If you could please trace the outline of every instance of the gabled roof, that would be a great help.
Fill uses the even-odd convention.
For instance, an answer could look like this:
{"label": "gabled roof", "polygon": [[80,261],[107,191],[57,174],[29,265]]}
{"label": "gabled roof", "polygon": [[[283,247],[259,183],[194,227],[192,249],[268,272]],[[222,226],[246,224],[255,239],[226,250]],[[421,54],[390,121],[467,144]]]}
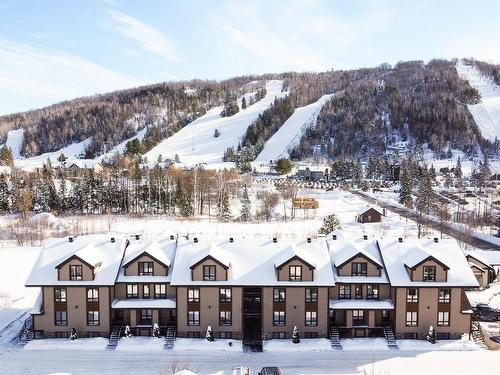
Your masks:
{"label": "gabled roof", "polygon": [[207,255],[205,256],[190,266],[190,269],[194,269],[195,268],[202,263],[208,260],[210,260],[216,263],[225,269],[227,269],[229,268],[229,264],[226,264],[213,257],[212,255]]}
{"label": "gabled roof", "polygon": [[486,272],[486,270],[480,266],[474,263],[470,262],[469,261],[469,266],[472,268],[476,268],[481,271],[484,272]]}
{"label": "gabled roof", "polygon": [[359,208],[358,213],[358,215],[361,215],[368,211],[372,209],[376,211],[381,215],[383,215],[383,211],[380,207],[376,206],[369,205]]}
{"label": "gabled roof", "polygon": [[476,254],[476,252],[468,252],[467,254],[466,252],[466,257],[469,261],[470,258],[472,258],[477,261],[483,265],[487,268],[491,269],[495,269],[480,255]]}
{"label": "gabled roof", "polygon": [[194,269],[200,264],[207,260],[211,260],[218,264],[222,267],[226,269],[230,268],[230,263],[224,260],[224,255],[223,250],[219,248],[216,244],[211,244],[205,251],[200,253],[198,258],[195,259],[190,266],[190,269]]}
{"label": "gabled roof", "polygon": [[295,245],[290,245],[283,250],[280,254],[280,256],[276,259],[275,264],[275,268],[280,269],[287,264],[294,260],[298,260],[302,263],[306,265],[311,270],[316,268],[313,263],[313,259],[309,255],[310,251],[307,251],[307,247],[300,247],[300,248]]}
{"label": "gabled roof", "polygon": [[60,269],[61,268],[66,264],[73,260],[77,260],[84,264],[88,267],[92,269],[96,268],[94,266],[78,256],[79,255],[73,254],[55,267],[56,269]]}
{"label": "gabled roof", "polygon": [[167,268],[170,264],[168,257],[165,261],[169,264],[163,263],[165,262],[158,259],[158,258],[150,254],[150,251],[146,250],[145,250],[133,258],[130,259],[126,261],[124,260],[123,268],[124,267],[126,267],[137,260],[138,259],[144,256],[148,257],[152,260],[158,263]]}

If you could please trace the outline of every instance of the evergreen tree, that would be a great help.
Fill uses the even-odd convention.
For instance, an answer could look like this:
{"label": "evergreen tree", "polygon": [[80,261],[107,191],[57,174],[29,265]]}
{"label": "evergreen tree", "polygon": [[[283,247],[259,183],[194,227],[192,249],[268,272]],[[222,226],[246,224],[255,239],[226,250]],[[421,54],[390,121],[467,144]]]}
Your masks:
{"label": "evergreen tree", "polygon": [[226,96],[224,103],[224,107],[221,113],[220,112],[221,117],[229,117],[239,112],[239,108],[235,97],[229,93]]}
{"label": "evergreen tree", "polygon": [[433,208],[435,200],[435,196],[432,185],[432,180],[429,172],[424,167],[424,174],[419,183],[418,188],[417,194],[416,205],[417,210],[425,214],[429,214]]}
{"label": "evergreen tree", "polygon": [[456,165],[454,171],[453,171],[455,179],[456,179],[456,186],[460,188],[462,187],[462,172],[461,161],[460,157],[458,157]]}
{"label": "evergreen tree", "polygon": [[0,176],[0,213],[6,214],[10,211],[11,197],[11,193],[9,189],[9,187],[5,178],[3,174],[1,175]]}
{"label": "evergreen tree", "polygon": [[251,204],[246,184],[243,190],[241,201],[242,208],[241,209],[241,213],[240,217],[242,221],[247,222],[248,222],[252,221]]}
{"label": "evergreen tree", "polygon": [[408,161],[403,161],[401,168],[400,183],[399,202],[407,207],[412,207],[413,205],[412,193],[413,187],[413,183],[408,165]]}
{"label": "evergreen tree", "polygon": [[63,165],[64,165],[65,161],[66,163],[67,157],[63,154],[65,153],[61,153],[58,158],[57,160]]}
{"label": "evergreen tree", "polygon": [[220,136],[220,131],[217,129],[215,129],[214,133],[214,137],[217,138]]}
{"label": "evergreen tree", "polygon": [[8,145],[4,145],[0,150],[0,165],[9,166],[13,166],[14,164],[14,160],[13,155],[11,151],[7,146]]}
{"label": "evergreen tree", "polygon": [[330,214],[325,217],[323,221],[323,226],[319,229],[319,233],[324,234],[328,234],[332,232],[337,229],[340,229],[340,222],[336,214]]}
{"label": "evergreen tree", "polygon": [[67,188],[66,179],[62,175],[59,181],[59,189],[58,193],[59,201],[59,208],[61,212],[66,212],[67,208],[68,208],[67,201]]}
{"label": "evergreen tree", "polygon": [[243,96],[241,104],[242,111],[243,110],[247,108],[246,100],[244,96]]}
{"label": "evergreen tree", "polygon": [[276,171],[280,174],[287,174],[292,170],[293,166],[293,165],[289,159],[285,158],[279,158],[276,164]]}
{"label": "evergreen tree", "polygon": [[225,188],[222,194],[222,198],[219,206],[218,217],[220,221],[224,221],[225,222],[230,221],[232,217],[229,202],[229,195]]}

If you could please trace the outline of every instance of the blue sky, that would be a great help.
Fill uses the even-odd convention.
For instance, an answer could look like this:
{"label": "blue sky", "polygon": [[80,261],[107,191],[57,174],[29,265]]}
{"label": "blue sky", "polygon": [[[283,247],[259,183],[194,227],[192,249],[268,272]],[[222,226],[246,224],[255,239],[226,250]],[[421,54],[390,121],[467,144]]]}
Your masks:
{"label": "blue sky", "polygon": [[471,56],[500,63],[500,1],[423,0],[391,1],[360,0],[342,1],[328,0],[220,1],[216,0],[152,1],[87,0],[83,1],[53,0],[0,0],[0,114],[41,107],[58,101],[156,82],[196,78],[219,79],[250,73],[297,71],[316,71],[373,66],[385,62],[393,64],[400,60],[463,57]]}

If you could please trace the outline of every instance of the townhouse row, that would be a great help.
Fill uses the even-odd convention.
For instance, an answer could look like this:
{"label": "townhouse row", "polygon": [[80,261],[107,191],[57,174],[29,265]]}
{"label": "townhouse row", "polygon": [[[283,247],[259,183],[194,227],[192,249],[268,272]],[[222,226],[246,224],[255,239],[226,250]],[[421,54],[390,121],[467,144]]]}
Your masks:
{"label": "townhouse row", "polygon": [[339,233],[325,238],[303,240],[231,238],[192,238],[175,235],[157,236],[139,235],[121,239],[89,236],[49,240],[38,258],[25,286],[41,288],[40,296],[32,313],[35,338],[67,337],[72,327],[85,337],[108,336],[114,327],[129,326],[135,335],[151,335],[154,326],[158,325],[163,333],[170,327],[174,327],[180,337],[203,337],[210,325],[216,337],[242,339],[246,344],[259,343],[262,339],[290,338],[295,326],[304,338],[327,337],[333,328],[346,337],[382,336],[384,328],[390,327],[398,338],[424,338],[432,324],[439,339],[456,338],[470,331],[470,308],[464,290],[480,286],[469,262],[454,239],[376,239],[347,237]]}

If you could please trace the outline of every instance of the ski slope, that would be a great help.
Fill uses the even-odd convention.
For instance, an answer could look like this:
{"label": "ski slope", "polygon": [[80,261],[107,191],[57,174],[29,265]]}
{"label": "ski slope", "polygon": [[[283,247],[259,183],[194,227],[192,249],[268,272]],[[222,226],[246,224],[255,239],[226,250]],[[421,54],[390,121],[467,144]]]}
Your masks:
{"label": "ski slope", "polygon": [[474,88],[478,90],[481,95],[481,102],[473,105],[468,105],[468,108],[481,131],[484,138],[493,142],[497,139],[500,139],[500,86],[496,85],[492,80],[482,74],[476,67],[465,65],[461,61],[455,66],[460,77],[469,81],[470,85]]}
{"label": "ski slope", "polygon": [[292,115],[270,139],[265,143],[264,148],[255,160],[255,163],[267,163],[272,160],[276,160],[282,157],[289,157],[289,152],[288,151],[300,141],[303,131],[315,123],[322,107],[327,101],[333,97],[333,94],[329,94],[321,97],[318,101],[303,107],[297,108]]}
{"label": "ski slope", "polygon": [[[283,82],[279,80],[271,80],[266,83],[267,94],[263,99],[230,117],[221,117],[222,106],[213,108],[204,115],[191,123],[172,136],[163,141],[147,153],[145,155],[149,161],[156,161],[161,154],[164,159],[168,158],[173,159],[177,153],[182,164],[189,167],[203,162],[210,165],[221,164],[224,152],[229,146],[237,147],[248,127],[260,114],[272,104],[276,97],[284,97],[287,93],[281,91]],[[214,135],[215,129],[220,130],[220,136],[215,139]]]}
{"label": "ski slope", "polygon": [[[21,154],[22,144],[24,136],[24,129],[17,129],[13,130],[10,130],[7,135],[6,143],[4,144],[11,150],[14,159],[19,158]],[[0,144],[0,148],[4,146]]]}

